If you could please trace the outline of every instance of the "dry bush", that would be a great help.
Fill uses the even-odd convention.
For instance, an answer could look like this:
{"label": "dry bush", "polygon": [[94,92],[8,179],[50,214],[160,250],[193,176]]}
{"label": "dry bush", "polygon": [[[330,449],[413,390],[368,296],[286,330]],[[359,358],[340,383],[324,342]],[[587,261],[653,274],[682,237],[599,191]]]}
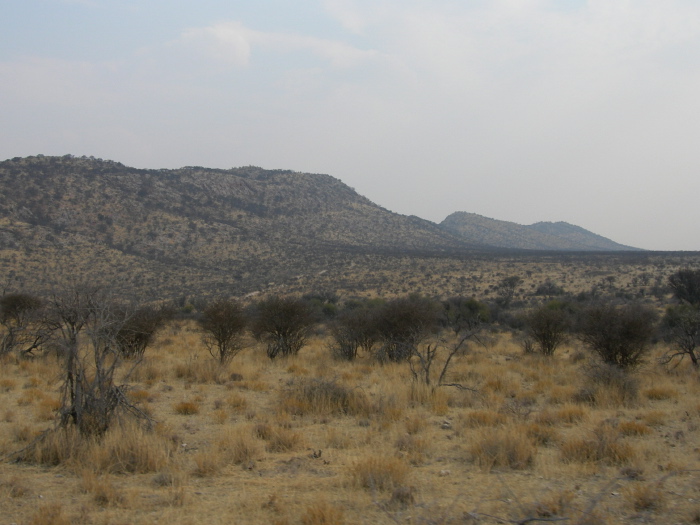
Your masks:
{"label": "dry bush", "polygon": [[610,425],[604,424],[594,430],[592,437],[586,438],[572,438],[563,442],[560,446],[561,457],[564,462],[591,463],[602,463],[610,465],[624,465],[636,458],[635,449],[628,443],[622,441],[619,430]]}
{"label": "dry bush", "polygon": [[524,469],[532,466],[537,453],[537,449],[522,427],[509,427],[505,428],[490,428],[481,430],[474,439],[468,450],[471,460],[484,470],[489,471],[495,468],[504,467],[514,469]]}
{"label": "dry bush", "polygon": [[344,516],[344,510],[340,507],[330,504],[325,501],[321,501],[309,505],[301,516],[299,521],[303,525],[344,525],[346,522]]}
{"label": "dry bush", "polygon": [[368,456],[357,461],[350,469],[350,475],[354,485],[372,491],[390,491],[399,486],[403,486],[410,473],[410,467],[404,462],[398,458],[381,456]]}

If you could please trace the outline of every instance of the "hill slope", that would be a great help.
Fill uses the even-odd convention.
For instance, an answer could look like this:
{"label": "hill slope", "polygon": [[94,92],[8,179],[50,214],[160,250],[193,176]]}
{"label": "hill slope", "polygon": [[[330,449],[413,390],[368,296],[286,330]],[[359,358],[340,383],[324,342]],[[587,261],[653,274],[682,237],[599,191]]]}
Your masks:
{"label": "hill slope", "polygon": [[521,225],[511,222],[492,219],[472,213],[462,212],[455,212],[447,217],[440,225],[444,230],[460,236],[467,242],[484,244],[503,248],[537,250],[570,251],[624,251],[637,249],[622,245],[577,226],[562,222],[541,222],[527,226]]}
{"label": "hill slope", "polygon": [[271,281],[287,281],[295,276],[325,270],[338,252],[397,252],[401,253],[463,251],[468,244],[426,220],[396,214],[377,206],[334,177],[249,167],[226,170],[191,167],[173,170],[145,170],[130,168],[119,163],[90,158],[36,156],[0,162],[0,250],[7,250],[5,260],[9,265],[13,250],[23,252],[25,260],[6,272],[27,273],[27,264],[34,266],[31,274],[49,283],[57,273],[96,274],[129,280],[129,285],[153,290],[174,289],[187,282],[198,289],[217,291],[224,285],[239,292],[254,290]]}

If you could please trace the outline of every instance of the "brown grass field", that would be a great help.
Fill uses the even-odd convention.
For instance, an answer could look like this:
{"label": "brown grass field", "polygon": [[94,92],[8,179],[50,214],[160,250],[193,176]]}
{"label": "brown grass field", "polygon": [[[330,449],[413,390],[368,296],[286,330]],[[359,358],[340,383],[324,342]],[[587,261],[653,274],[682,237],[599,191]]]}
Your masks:
{"label": "brown grass field", "polygon": [[407,364],[379,365],[366,355],[351,363],[332,360],[323,332],[314,337],[298,356],[270,361],[255,343],[221,369],[205,351],[194,323],[180,320],[165,328],[130,380],[130,399],[158,422],[151,433],[123,419],[99,443],[58,431],[20,454],[22,462],[9,455],[30,445],[41,431],[53,427],[59,402],[59,363],[52,357],[30,360],[4,359],[0,373],[0,510],[2,523],[191,524],[368,524],[527,523],[568,517],[567,523],[700,523],[700,380],[686,362],[672,369],[654,363],[664,348],[658,344],[645,367],[635,374],[639,384],[592,385],[584,370],[592,358],[575,342],[548,359],[524,353],[508,334],[494,334],[487,346],[473,345],[452,367],[449,380],[470,388],[441,387],[433,390],[413,381]]}

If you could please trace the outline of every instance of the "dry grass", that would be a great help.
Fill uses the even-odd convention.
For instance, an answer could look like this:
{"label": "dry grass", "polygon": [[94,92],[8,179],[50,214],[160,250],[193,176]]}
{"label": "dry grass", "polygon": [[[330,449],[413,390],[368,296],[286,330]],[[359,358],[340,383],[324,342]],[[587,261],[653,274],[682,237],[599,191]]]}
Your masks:
{"label": "dry grass", "polygon": [[531,467],[534,463],[537,452],[536,447],[522,427],[509,427],[498,429],[486,429],[478,433],[474,441],[468,448],[471,460],[483,470],[488,471],[497,468],[523,469]]}
{"label": "dry grass", "polygon": [[371,491],[390,491],[405,484],[410,472],[410,468],[408,464],[398,458],[383,456],[371,456],[360,459],[350,467],[350,476],[353,484],[358,487]]}
{"label": "dry grass", "polygon": [[[191,326],[181,321],[177,334],[164,333],[131,381],[130,400],[147,409],[158,424],[154,430],[117,424],[100,440],[86,440],[70,430],[50,433],[21,454],[22,463],[0,463],[0,511],[7,523],[146,523],[165,520],[173,525],[226,522],[247,523],[434,523],[489,522],[488,515],[511,522],[529,516],[544,518],[565,517],[577,524],[626,522],[641,514],[658,523],[689,523],[697,512],[700,460],[694,450],[700,433],[700,385],[689,366],[668,370],[651,366],[635,376],[593,381],[585,374],[584,363],[571,359],[572,348],[548,361],[524,355],[508,336],[456,358],[450,379],[476,390],[440,387],[432,389],[413,382],[406,364],[378,365],[365,355],[352,363],[333,361],[321,336],[292,359],[271,362],[258,347],[240,353],[228,367],[213,366]],[[30,362],[7,360],[0,371],[0,402],[5,408],[0,422],[0,453],[8,454],[29,445],[55,418],[59,375],[55,358]],[[661,487],[649,480],[657,470],[672,474]],[[577,394],[590,387],[595,397],[583,402]],[[602,499],[586,514],[582,513],[599,494]],[[616,489],[605,489],[612,480],[618,480]]]}

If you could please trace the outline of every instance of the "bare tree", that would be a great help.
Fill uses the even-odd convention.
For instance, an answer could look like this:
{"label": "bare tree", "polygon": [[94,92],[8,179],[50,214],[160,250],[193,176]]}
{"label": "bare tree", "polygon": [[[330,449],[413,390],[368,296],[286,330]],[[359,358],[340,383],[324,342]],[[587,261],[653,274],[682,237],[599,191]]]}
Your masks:
{"label": "bare tree", "polygon": [[247,323],[247,319],[241,306],[238,302],[228,299],[221,298],[213,301],[205,307],[199,320],[199,324],[202,331],[204,343],[211,355],[219,361],[222,365],[229,362],[233,357],[241,351],[243,347],[241,338]]}
{"label": "bare tree", "polygon": [[121,357],[116,336],[127,320],[124,310],[113,305],[108,296],[102,289],[87,285],[74,285],[61,292],[53,294],[50,301],[51,310],[50,319],[62,351],[63,361],[63,376],[61,418],[61,426],[75,425],[83,435],[102,435],[109,427],[118,409],[124,409],[140,416],[147,417],[128,402],[125,396],[126,385],[115,386],[115,374],[121,363]]}

